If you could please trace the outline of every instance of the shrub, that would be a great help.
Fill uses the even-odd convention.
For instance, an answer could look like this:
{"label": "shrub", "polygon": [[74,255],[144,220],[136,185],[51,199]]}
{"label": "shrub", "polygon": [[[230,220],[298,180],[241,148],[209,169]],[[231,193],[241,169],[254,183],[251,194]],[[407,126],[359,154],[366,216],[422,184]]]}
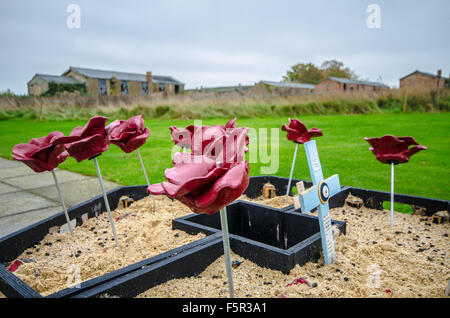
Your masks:
{"label": "shrub", "polygon": [[50,82],[49,85],[48,90],[41,95],[45,97],[54,96],[58,93],[68,92],[72,92],[72,93],[77,91],[82,95],[86,95],[87,93],[86,85],[84,83],[74,84],[60,83]]}

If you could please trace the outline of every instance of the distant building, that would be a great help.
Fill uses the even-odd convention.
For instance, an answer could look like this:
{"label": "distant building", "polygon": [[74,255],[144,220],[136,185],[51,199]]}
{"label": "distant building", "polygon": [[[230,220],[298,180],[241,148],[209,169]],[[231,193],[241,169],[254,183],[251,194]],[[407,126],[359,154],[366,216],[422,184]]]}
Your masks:
{"label": "distant building", "polygon": [[445,87],[445,81],[449,79],[441,76],[441,72],[440,70],[435,74],[423,72],[417,70],[399,79],[400,85],[399,84],[400,89],[408,88],[421,89],[434,89],[441,88]]}
{"label": "distant building", "polygon": [[34,96],[39,96],[44,93],[49,89],[49,85],[52,81],[57,84],[80,84],[80,82],[75,79],[71,77],[65,76],[59,76],[43,74],[35,74],[31,80],[27,83],[28,89],[28,94]]}
{"label": "distant building", "polygon": [[315,89],[315,85],[311,84],[300,83],[288,82],[281,82],[267,81],[263,80],[258,83],[250,90],[250,94],[255,96],[266,95],[286,96],[293,95],[312,93]]}
{"label": "distant building", "polygon": [[168,94],[176,94],[181,93],[184,89],[185,84],[169,76],[164,76],[154,75],[150,72],[143,74],[129,73],[75,67],[71,67],[60,76],[36,74],[28,84],[28,91],[29,95],[40,95],[46,91],[50,82],[70,84],[76,84],[85,83],[88,95],[93,96],[101,96],[105,95],[120,96],[130,95],[131,96],[147,96],[153,93],[164,92]]}
{"label": "distant building", "polygon": [[237,93],[241,95],[252,88],[254,86],[242,85],[238,84],[240,85],[234,86],[230,86],[210,87],[203,87],[199,89],[192,89],[188,92],[192,92],[199,93],[197,92],[204,93],[222,94]]}
{"label": "distant building", "polygon": [[315,91],[318,92],[354,92],[359,91],[376,92],[389,89],[389,87],[383,83],[358,80],[355,80],[347,78],[329,77],[316,84]]}

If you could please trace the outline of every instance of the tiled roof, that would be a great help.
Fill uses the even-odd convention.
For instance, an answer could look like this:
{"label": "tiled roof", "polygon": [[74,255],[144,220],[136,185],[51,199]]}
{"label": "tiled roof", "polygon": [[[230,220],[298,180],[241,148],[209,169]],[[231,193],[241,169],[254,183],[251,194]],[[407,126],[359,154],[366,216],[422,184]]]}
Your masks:
{"label": "tiled roof", "polygon": [[[437,78],[437,74],[433,74],[417,70],[413,72],[406,75],[399,79],[401,80],[410,76],[417,73],[420,74],[430,77],[435,78]],[[442,76],[441,77],[441,78],[446,79],[446,77]]]}
{"label": "tiled roof", "polygon": [[[82,75],[90,78],[105,79],[110,79],[114,77],[119,80],[125,81],[129,81],[146,82],[146,74],[142,74],[122,72],[102,70],[93,69],[76,67],[70,67],[70,69]],[[183,83],[169,76],[152,75],[152,81],[156,83],[178,84],[183,84]]]}
{"label": "tiled roof", "polygon": [[52,82],[59,84],[80,84],[80,82],[75,79],[71,77],[66,76],[62,76],[43,74],[36,74],[35,77],[37,76],[49,83]]}
{"label": "tiled roof", "polygon": [[378,82],[365,81],[359,80],[355,80],[347,78],[334,77],[330,76],[331,77],[326,78],[337,82],[343,83],[357,85],[377,86],[382,87],[388,87],[388,86],[382,83]]}
{"label": "tiled roof", "polygon": [[268,85],[277,87],[294,88],[310,89],[314,89],[316,85],[312,84],[301,83],[289,82],[281,82],[265,81],[261,81],[264,83]]}

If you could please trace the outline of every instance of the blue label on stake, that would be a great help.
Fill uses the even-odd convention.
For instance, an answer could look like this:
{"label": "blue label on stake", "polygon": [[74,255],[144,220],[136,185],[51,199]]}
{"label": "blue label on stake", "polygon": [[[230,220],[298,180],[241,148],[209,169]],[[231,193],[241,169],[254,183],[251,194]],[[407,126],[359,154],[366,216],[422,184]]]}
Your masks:
{"label": "blue label on stake", "polygon": [[317,207],[318,207],[318,213],[321,236],[322,246],[324,253],[324,257],[326,264],[332,263],[336,258],[330,213],[328,202],[331,197],[340,192],[340,184],[338,175],[334,175],[328,179],[324,180],[316,145],[316,141],[312,140],[304,144],[310,171],[313,183],[314,186],[304,191],[299,195],[299,199],[302,213],[307,213]]}

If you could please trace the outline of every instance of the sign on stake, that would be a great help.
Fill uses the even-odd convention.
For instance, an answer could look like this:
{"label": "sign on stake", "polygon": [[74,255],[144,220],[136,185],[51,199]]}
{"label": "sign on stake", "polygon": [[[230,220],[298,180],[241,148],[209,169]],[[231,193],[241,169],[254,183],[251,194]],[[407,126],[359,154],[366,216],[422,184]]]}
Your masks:
{"label": "sign on stake", "polygon": [[334,262],[336,258],[335,248],[328,202],[331,197],[340,192],[340,184],[338,175],[334,175],[329,178],[324,180],[315,140],[304,143],[308,163],[313,183],[312,187],[300,193],[299,198],[302,213],[307,213],[318,207],[318,216],[323,250],[324,254],[325,263],[330,264]]}

